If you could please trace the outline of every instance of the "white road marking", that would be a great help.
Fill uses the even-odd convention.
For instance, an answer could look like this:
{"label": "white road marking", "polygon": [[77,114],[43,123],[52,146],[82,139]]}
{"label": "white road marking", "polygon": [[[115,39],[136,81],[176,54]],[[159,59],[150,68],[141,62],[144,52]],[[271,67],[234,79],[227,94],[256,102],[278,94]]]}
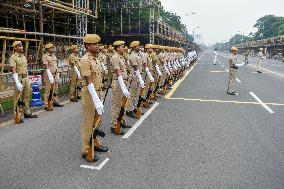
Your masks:
{"label": "white road marking", "polygon": [[237,78],[236,77],[237,82],[241,83],[241,81]]}
{"label": "white road marking", "polygon": [[106,158],[98,167],[87,165],[83,165],[79,166],[82,168],[95,170],[93,169],[95,169],[100,171],[105,164],[109,161],[109,158]]}
{"label": "white road marking", "polygon": [[230,70],[226,69],[227,72],[230,72],[228,71]]}
{"label": "white road marking", "polygon": [[152,112],[158,105],[159,103],[157,102],[141,117],[134,125],[122,138],[124,139],[128,139],[133,133],[143,122]]}
{"label": "white road marking", "polygon": [[198,57],[198,61],[205,55],[203,54],[199,59]]}
{"label": "white road marking", "polygon": [[[261,68],[261,70],[265,71],[267,73],[271,73],[277,75],[281,77],[284,77],[284,74],[281,74],[270,70],[265,68]],[[256,68],[258,67],[250,64],[248,66]]]}
{"label": "white road marking", "polygon": [[208,71],[211,73],[225,73],[227,71]]}
{"label": "white road marking", "polygon": [[253,92],[249,92],[252,97],[257,101],[261,104],[259,105],[262,105],[268,112],[272,114],[273,113],[274,113],[270,108],[257,97]]}

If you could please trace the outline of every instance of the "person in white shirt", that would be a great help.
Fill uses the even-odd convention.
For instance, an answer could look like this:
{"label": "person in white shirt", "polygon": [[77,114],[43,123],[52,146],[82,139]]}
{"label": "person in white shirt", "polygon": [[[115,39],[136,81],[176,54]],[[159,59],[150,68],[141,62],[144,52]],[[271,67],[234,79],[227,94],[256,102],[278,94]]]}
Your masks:
{"label": "person in white shirt", "polygon": [[218,52],[216,48],[215,50],[214,53],[214,65],[216,65],[217,60],[218,56]]}

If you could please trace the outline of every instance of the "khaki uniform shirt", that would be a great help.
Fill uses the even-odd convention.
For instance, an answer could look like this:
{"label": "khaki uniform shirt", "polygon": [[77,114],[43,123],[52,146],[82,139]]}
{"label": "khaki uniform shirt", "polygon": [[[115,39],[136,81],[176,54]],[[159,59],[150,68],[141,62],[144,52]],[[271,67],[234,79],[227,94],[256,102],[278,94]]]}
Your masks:
{"label": "khaki uniform shirt", "polygon": [[102,64],[106,65],[107,63],[107,57],[104,53],[100,52],[98,55],[98,57],[102,63]]}
{"label": "khaki uniform shirt", "polygon": [[[101,63],[99,59],[90,53],[88,51],[82,58],[79,62],[80,71],[82,76],[84,77],[91,76],[95,89],[98,91],[102,90],[103,85],[102,78],[102,70]],[[82,78],[82,82],[83,86],[86,86],[87,84],[86,80]]]}
{"label": "khaki uniform shirt", "polygon": [[163,66],[165,63],[165,53],[163,53],[161,52],[158,56],[161,66]]}
{"label": "khaki uniform shirt", "polygon": [[115,53],[112,57],[110,61],[110,66],[112,74],[112,76],[114,80],[117,80],[118,76],[117,77],[116,70],[118,70],[118,68],[121,72],[123,79],[128,79],[127,68],[124,56],[122,55],[117,54],[119,53]]}
{"label": "khaki uniform shirt", "polygon": [[133,72],[135,72],[134,67],[137,66],[139,71],[142,72],[142,58],[140,53],[139,52],[137,53],[133,51],[130,55],[129,57],[130,65],[130,74],[132,75],[136,74]]}
{"label": "khaki uniform shirt", "polygon": [[237,63],[237,56],[232,54],[231,54],[228,59],[228,62],[230,69],[233,69],[238,68],[234,65]]}
{"label": "khaki uniform shirt", "polygon": [[56,73],[58,68],[57,65],[57,59],[55,55],[54,54],[50,55],[49,53],[45,53],[42,58],[42,61],[44,65],[48,65],[48,67],[49,67],[52,74],[55,74]]}
{"label": "khaki uniform shirt", "polygon": [[27,74],[27,68],[28,70],[27,66],[28,66],[26,57],[22,54],[20,54],[16,52],[16,53],[13,54],[9,59],[9,63],[10,67],[16,67],[16,73],[20,75],[21,74]]}
{"label": "khaki uniform shirt", "polygon": [[69,63],[72,70],[74,69],[74,65],[75,66],[78,68],[79,68],[78,61],[79,63],[79,59],[78,55],[77,55],[73,53],[69,56]]}
{"label": "khaki uniform shirt", "polygon": [[260,51],[258,54],[259,60],[262,60],[264,58],[264,54]]}
{"label": "khaki uniform shirt", "polygon": [[150,57],[151,57],[153,66],[157,65],[155,64],[159,65],[159,59],[155,52],[153,52]]}

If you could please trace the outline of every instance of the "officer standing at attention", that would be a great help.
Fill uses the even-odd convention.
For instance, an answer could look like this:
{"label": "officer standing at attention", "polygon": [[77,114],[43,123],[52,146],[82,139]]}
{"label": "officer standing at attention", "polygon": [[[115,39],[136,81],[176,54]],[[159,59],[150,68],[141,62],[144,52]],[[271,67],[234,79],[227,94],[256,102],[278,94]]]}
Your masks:
{"label": "officer standing at attention", "polygon": [[81,80],[81,76],[78,67],[79,69],[78,61],[79,63],[78,49],[77,45],[72,45],[68,48],[71,50],[71,53],[69,57],[69,63],[71,70],[70,81],[71,79],[70,88],[70,101],[73,102],[78,102],[79,96],[75,100],[75,92],[80,80]]}
{"label": "officer standing at attention", "polygon": [[57,64],[57,59],[55,55],[54,54],[54,45],[51,43],[49,43],[45,45],[46,53],[43,55],[42,60],[44,67],[45,65],[44,81],[45,85],[44,102],[45,108],[47,111],[48,99],[50,93],[51,85],[52,84],[54,84],[54,101],[53,106],[56,107],[63,107],[63,105],[58,102],[58,84],[59,76]]}
{"label": "officer standing at attention", "polygon": [[266,58],[263,52],[263,48],[260,48],[259,51],[258,56],[257,71],[259,73],[263,73],[259,70],[261,69],[262,62],[263,64],[263,59],[265,59]]}
{"label": "officer standing at attention", "polygon": [[129,85],[131,81],[130,92],[130,97],[127,102],[126,113],[129,117],[135,118],[135,115],[133,111],[137,103],[137,98],[140,86],[141,88],[145,88],[145,84],[143,79],[142,78],[141,74],[142,70],[142,57],[140,53],[140,42],[138,41],[132,41],[130,45],[131,49],[131,53],[129,57],[129,69],[130,73],[129,78]]}
{"label": "officer standing at attention", "polygon": [[[111,86],[113,93],[112,117],[112,123],[111,132],[115,133],[115,129],[117,121],[118,116],[119,118],[119,113],[121,109],[122,100],[123,96],[125,96],[129,99],[130,98],[130,94],[126,86],[127,80],[128,79],[127,68],[124,56],[125,50],[124,46],[125,42],[123,41],[115,41],[113,44],[114,47],[116,52],[115,52],[110,61],[110,66],[112,74],[112,82]],[[126,127],[124,115],[123,116],[122,120],[123,118],[122,128]],[[121,129],[120,135],[124,135],[126,133],[122,130]]]}
{"label": "officer standing at attention", "polygon": [[[20,93],[22,93],[20,98],[22,97],[25,104],[24,117],[27,118],[37,118],[37,115],[32,115],[30,109],[30,101],[31,89],[30,82],[28,76],[27,60],[23,53],[23,49],[22,42],[20,41],[16,41],[11,45],[14,49],[15,53],[9,58],[9,64],[13,75],[14,83],[15,81],[14,96],[14,111],[19,100],[17,99]],[[23,122],[23,120],[20,121]]]}
{"label": "officer standing at attention", "polygon": [[[82,158],[86,158],[86,155],[88,151],[89,145],[90,135],[91,137],[95,117],[103,115],[104,111],[104,106],[101,100],[102,98],[102,90],[103,86],[102,79],[102,72],[101,63],[98,58],[100,37],[95,34],[87,34],[83,39],[85,46],[87,52],[82,58],[79,63],[81,73],[82,77],[82,83],[83,87],[81,96],[82,100],[83,120],[81,129],[82,143]],[[97,137],[95,140],[95,144],[94,151],[107,152],[108,148],[101,145],[100,141]],[[99,156],[95,155],[93,161],[95,162],[99,160]],[[102,122],[100,122],[96,129],[98,130]]]}
{"label": "officer standing at attention", "polygon": [[228,63],[230,68],[229,71],[229,81],[228,85],[227,94],[232,95],[239,95],[233,91],[233,88],[236,81],[236,78],[238,67],[243,66],[245,64],[244,62],[240,64],[237,63],[237,55],[238,49],[236,47],[232,47],[231,50],[231,54],[228,59]]}

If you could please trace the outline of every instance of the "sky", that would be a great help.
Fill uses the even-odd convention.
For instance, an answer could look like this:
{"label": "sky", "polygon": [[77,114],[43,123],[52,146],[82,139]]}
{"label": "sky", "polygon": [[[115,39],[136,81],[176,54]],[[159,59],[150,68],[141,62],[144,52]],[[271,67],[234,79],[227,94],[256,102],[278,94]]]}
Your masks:
{"label": "sky", "polygon": [[[189,33],[193,34],[193,28],[195,28],[195,34],[201,34],[201,39],[199,42],[209,45],[215,44],[217,42],[222,42],[229,39],[235,34],[239,33],[247,35],[251,32],[255,32],[256,30],[253,26],[260,17],[271,14],[278,16],[284,16],[284,0],[239,0],[235,1],[231,0],[161,0],[162,6],[168,11],[170,11],[182,17],[182,22],[185,23],[185,16],[186,18],[186,23]],[[193,13],[194,12],[197,14],[186,16],[184,15]]]}

